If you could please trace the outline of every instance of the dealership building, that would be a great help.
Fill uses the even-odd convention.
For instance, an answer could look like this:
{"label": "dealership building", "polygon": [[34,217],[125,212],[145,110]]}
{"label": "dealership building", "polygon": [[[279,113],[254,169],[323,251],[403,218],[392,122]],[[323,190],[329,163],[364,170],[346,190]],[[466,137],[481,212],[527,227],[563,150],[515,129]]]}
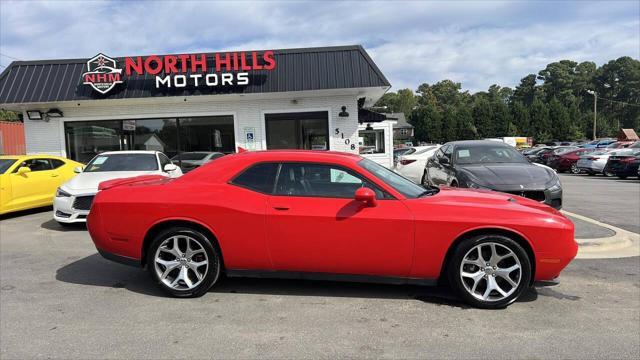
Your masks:
{"label": "dealership building", "polygon": [[368,110],[390,87],[389,82],[361,46],[334,47],[165,55],[110,57],[102,53],[88,59],[15,61],[0,74],[0,109],[22,112],[24,121],[27,153],[43,153],[59,155],[86,163],[98,152],[118,150],[160,150],[172,157],[179,153],[201,151],[232,153],[239,150],[292,149],[331,150],[365,154],[390,167],[392,156],[392,123],[383,115]]}

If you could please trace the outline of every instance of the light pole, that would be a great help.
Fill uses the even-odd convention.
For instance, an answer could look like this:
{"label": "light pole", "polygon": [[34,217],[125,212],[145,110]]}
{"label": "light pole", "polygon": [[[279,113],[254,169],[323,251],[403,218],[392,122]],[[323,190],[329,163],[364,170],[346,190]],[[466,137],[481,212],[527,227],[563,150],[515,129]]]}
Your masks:
{"label": "light pole", "polygon": [[587,92],[588,93],[594,96],[594,112],[593,131],[593,140],[596,140],[596,132],[597,112],[597,94],[595,91],[591,90],[586,90]]}

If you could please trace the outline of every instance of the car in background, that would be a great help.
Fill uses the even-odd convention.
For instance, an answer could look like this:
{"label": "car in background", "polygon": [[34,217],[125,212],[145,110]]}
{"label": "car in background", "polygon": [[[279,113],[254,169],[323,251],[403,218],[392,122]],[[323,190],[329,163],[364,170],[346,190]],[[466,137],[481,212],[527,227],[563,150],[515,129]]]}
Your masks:
{"label": "car in background", "polygon": [[597,139],[582,145],[581,147],[586,148],[601,148],[605,147],[610,144],[615,142],[618,140],[611,138],[603,138],[601,139]]}
{"label": "car in background", "polygon": [[85,222],[100,183],[108,180],[134,177],[142,175],[160,175],[168,177],[178,177],[182,175],[181,169],[177,166],[163,153],[156,151],[115,151],[100,153],[93,158],[83,170],[80,166],[76,169],[78,175],[60,186],[55,193],[53,215],[54,220],[63,225]]}
{"label": "car in background", "polygon": [[533,162],[541,164],[547,165],[551,156],[558,155],[567,151],[573,150],[579,148],[576,146],[553,146],[555,147],[550,147],[542,150],[538,152],[533,160]]}
{"label": "car in background", "polygon": [[604,148],[611,149],[616,149],[627,148],[635,143],[635,141],[618,141],[611,143]]}
{"label": "car in background", "polygon": [[559,210],[562,206],[562,185],[556,173],[549,167],[532,163],[519,153],[512,146],[491,141],[478,140],[450,142],[444,145],[427,161],[423,186],[448,186],[492,190],[513,194],[542,202]]}
{"label": "car in background", "polygon": [[440,145],[430,146],[418,147],[413,153],[400,156],[394,167],[394,171],[402,175],[417,184],[422,184],[425,165],[429,157],[431,157],[440,146]]}
{"label": "car in background", "polygon": [[195,297],[204,295],[221,277],[256,276],[434,285],[444,279],[463,300],[474,306],[485,308],[502,308],[514,302],[536,280],[549,280],[557,277],[578,252],[573,223],[559,212],[535,201],[495,192],[448,188],[424,188],[370,160],[354,154],[324,151],[283,151],[244,152],[225,156],[178,179],[147,177],[104,182],[96,197],[87,222],[89,233],[99,253],[110,260],[148,269],[151,278],[163,290],[174,297]]}
{"label": "car in background", "polygon": [[607,176],[611,176],[614,174],[606,173],[605,168],[607,162],[610,155],[620,151],[625,151],[626,149],[619,150],[615,149],[600,148],[595,151],[591,153],[580,156],[580,159],[576,163],[577,168],[582,172],[592,176],[596,174],[602,174]]}
{"label": "car in background", "polygon": [[624,179],[630,176],[637,176],[638,169],[640,162],[640,149],[634,149],[625,149],[628,151],[621,151],[611,155],[608,160],[605,169],[612,174],[620,179]]}
{"label": "car in background", "polygon": [[62,157],[47,155],[30,155],[28,156],[0,156],[0,214],[52,205],[55,192],[58,187],[75,176],[74,168],[83,164]]}
{"label": "car in background", "polygon": [[403,155],[412,153],[416,151],[414,147],[400,147],[402,148],[397,148],[393,150],[393,154],[394,166],[397,162],[399,157]]}
{"label": "car in background", "polygon": [[640,148],[640,141],[637,141],[635,142],[627,148]]}
{"label": "car in background", "polygon": [[569,171],[574,174],[578,174],[582,171],[578,168],[577,163],[581,156],[591,153],[598,150],[594,148],[590,149],[577,148],[572,150],[565,151],[558,154],[551,155],[548,160],[548,166],[560,173],[564,172]]}
{"label": "car in background", "polygon": [[224,156],[224,154],[219,152],[185,152],[178,154],[171,158],[172,162],[179,165],[183,173],[186,173],[208,162],[216,159],[220,157]]}

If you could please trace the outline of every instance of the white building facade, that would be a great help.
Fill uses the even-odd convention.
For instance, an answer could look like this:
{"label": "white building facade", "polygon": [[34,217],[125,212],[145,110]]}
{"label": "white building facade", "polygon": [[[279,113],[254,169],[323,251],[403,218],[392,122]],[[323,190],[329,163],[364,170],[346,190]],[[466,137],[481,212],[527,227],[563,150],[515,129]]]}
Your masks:
{"label": "white building facade", "polygon": [[[361,46],[239,52],[111,58],[101,53],[90,59],[13,62],[0,76],[0,108],[22,112],[24,121],[27,153],[43,153],[63,156],[85,163],[101,151],[145,149],[152,145],[171,156],[186,152],[202,151],[235,152],[241,148],[249,150],[288,149],[329,150],[367,154],[359,129],[368,132],[366,123],[358,117],[364,107],[371,106],[390,88],[389,83]],[[384,151],[392,154],[392,130],[387,130]],[[368,156],[382,157],[379,152]]]}

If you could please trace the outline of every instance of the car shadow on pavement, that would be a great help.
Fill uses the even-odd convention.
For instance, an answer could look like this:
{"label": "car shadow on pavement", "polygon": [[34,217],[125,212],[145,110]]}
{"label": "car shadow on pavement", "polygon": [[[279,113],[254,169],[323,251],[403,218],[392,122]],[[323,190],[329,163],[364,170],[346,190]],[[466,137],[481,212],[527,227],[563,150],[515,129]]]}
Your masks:
{"label": "car shadow on pavement", "polygon": [[146,272],[139,268],[123,265],[106,260],[96,253],[70,263],[60,268],[56,272],[56,280],[73,284],[117,288],[124,288],[130,291],[142,294],[156,296],[166,296],[150,278]]}
{"label": "car shadow on pavement", "polygon": [[[377,298],[382,299],[417,300],[427,303],[464,309],[471,308],[465,303],[456,297],[447,287],[441,286],[390,285],[382,284],[290,279],[242,278],[222,276],[217,284],[211,289],[209,293],[231,293],[288,296],[321,297]],[[104,259],[98,254],[94,254],[68,264],[58,269],[56,273],[56,280],[73,284],[117,288],[124,288],[130,291],[146,295],[163,297],[167,296],[150,278],[146,271],[138,268],[118,264]],[[534,301],[538,295],[535,288],[531,288],[519,298],[517,302],[525,302]]]}
{"label": "car shadow on pavement", "polygon": [[41,224],[41,228],[49,230],[62,232],[77,231],[86,231],[87,229],[85,223],[72,223],[65,225],[61,225],[56,221],[51,219]]}
{"label": "car shadow on pavement", "polygon": [[0,220],[8,220],[34,214],[51,211],[53,210],[53,206],[44,206],[46,207],[42,207],[25,210],[13,212],[5,214],[0,215]]}

